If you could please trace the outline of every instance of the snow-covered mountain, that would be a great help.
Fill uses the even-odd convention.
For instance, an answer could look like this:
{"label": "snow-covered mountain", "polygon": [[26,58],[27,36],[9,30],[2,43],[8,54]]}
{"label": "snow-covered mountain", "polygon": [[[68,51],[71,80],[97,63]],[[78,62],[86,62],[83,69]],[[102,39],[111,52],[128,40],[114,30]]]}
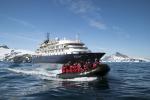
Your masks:
{"label": "snow-covered mountain", "polygon": [[118,52],[115,53],[115,54],[108,56],[106,56],[103,58],[102,59],[103,62],[150,62],[150,60],[142,58],[136,58],[130,57],[126,55],[122,54]]}
{"label": "snow-covered mountain", "polygon": [[7,47],[9,46],[4,45],[0,45],[0,61],[16,62],[20,63],[23,62],[31,62],[31,58],[33,53],[32,51],[17,49],[11,49]]}

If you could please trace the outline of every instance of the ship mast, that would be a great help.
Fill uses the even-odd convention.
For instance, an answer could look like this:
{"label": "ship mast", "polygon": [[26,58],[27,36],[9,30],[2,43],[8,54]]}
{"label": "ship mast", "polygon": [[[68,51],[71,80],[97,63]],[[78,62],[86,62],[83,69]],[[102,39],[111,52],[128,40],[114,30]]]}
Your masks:
{"label": "ship mast", "polygon": [[50,33],[47,32],[46,35],[48,41],[49,39]]}
{"label": "ship mast", "polygon": [[49,37],[50,33],[46,33],[46,38],[47,38],[44,42],[46,45],[49,41]]}
{"label": "ship mast", "polygon": [[79,37],[79,33],[77,33],[76,36],[76,41],[80,42],[78,41],[80,41]]}

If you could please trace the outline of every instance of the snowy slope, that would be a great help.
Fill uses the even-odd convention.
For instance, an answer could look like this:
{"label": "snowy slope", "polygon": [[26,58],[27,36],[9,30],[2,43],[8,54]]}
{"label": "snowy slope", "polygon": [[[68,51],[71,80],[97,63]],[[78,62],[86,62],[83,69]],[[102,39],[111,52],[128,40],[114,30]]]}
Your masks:
{"label": "snowy slope", "polygon": [[11,49],[0,48],[0,61],[4,59],[6,55],[10,53],[11,51]]}
{"label": "snowy slope", "polygon": [[136,58],[130,57],[126,55],[122,54],[118,52],[117,52],[114,54],[109,56],[105,56],[102,60],[104,62],[150,62],[150,60],[143,58]]}
{"label": "snowy slope", "polygon": [[4,61],[7,60],[9,61],[9,60],[14,58],[14,57],[26,55],[32,55],[34,52],[28,50],[14,49],[5,48],[4,46],[0,46],[0,61]]}

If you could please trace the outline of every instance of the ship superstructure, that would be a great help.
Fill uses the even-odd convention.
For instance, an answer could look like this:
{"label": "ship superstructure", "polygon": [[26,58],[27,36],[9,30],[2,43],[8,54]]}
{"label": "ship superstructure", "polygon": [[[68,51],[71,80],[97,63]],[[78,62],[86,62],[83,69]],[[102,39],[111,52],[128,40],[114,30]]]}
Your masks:
{"label": "ship superstructure", "polygon": [[36,53],[42,55],[58,55],[73,54],[86,53],[90,53],[91,51],[86,47],[84,43],[83,43],[79,40],[69,40],[65,39],[65,38],[60,40],[60,39],[57,38],[53,40],[47,40],[42,43],[39,48],[40,49],[37,49]]}
{"label": "ship superstructure", "polygon": [[106,53],[93,53],[86,47],[84,43],[79,40],[78,38],[74,40],[70,40],[65,38],[61,39],[57,38],[53,39],[49,39],[49,34],[47,34],[47,38],[44,42],[40,44],[39,48],[36,50],[36,54],[33,57],[33,62],[38,63],[66,63],[68,61],[85,60],[89,59],[94,60],[95,58],[99,59]]}

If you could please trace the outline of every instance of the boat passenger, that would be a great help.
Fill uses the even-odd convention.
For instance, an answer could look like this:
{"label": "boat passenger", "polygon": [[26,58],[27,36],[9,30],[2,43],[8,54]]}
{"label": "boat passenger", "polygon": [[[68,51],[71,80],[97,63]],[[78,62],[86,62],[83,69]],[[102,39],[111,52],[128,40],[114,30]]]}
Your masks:
{"label": "boat passenger", "polygon": [[92,64],[90,59],[88,59],[87,64],[88,69],[92,69]]}
{"label": "boat passenger", "polygon": [[73,72],[77,72],[78,71],[77,68],[77,63],[76,61],[73,65],[73,70],[74,68]]}
{"label": "boat passenger", "polygon": [[66,73],[66,68],[65,63],[62,67],[62,73]]}
{"label": "boat passenger", "polygon": [[74,73],[74,66],[72,64],[70,67],[70,72],[73,73]]}
{"label": "boat passenger", "polygon": [[66,73],[68,73],[72,72],[71,69],[72,62],[71,61],[68,61],[67,65],[66,63]]}
{"label": "boat passenger", "polygon": [[84,72],[89,70],[88,66],[88,62],[85,62],[84,67]]}
{"label": "boat passenger", "polygon": [[77,72],[81,72],[81,64],[79,62],[77,65]]}
{"label": "boat passenger", "polygon": [[93,64],[92,68],[95,69],[99,63],[99,60],[96,58],[94,63]]}
{"label": "boat passenger", "polygon": [[85,62],[84,61],[80,61],[80,66],[81,64],[80,68],[80,72],[84,72],[84,68]]}
{"label": "boat passenger", "polygon": [[72,62],[70,61],[68,61],[67,65],[68,63],[68,66],[72,65]]}
{"label": "boat passenger", "polygon": [[96,57],[95,62],[96,64],[100,64],[100,62]]}
{"label": "boat passenger", "polygon": [[85,62],[84,61],[80,61],[81,68],[83,69],[84,67]]}
{"label": "boat passenger", "polygon": [[66,68],[66,73],[69,73],[70,71],[70,66],[67,65]]}

